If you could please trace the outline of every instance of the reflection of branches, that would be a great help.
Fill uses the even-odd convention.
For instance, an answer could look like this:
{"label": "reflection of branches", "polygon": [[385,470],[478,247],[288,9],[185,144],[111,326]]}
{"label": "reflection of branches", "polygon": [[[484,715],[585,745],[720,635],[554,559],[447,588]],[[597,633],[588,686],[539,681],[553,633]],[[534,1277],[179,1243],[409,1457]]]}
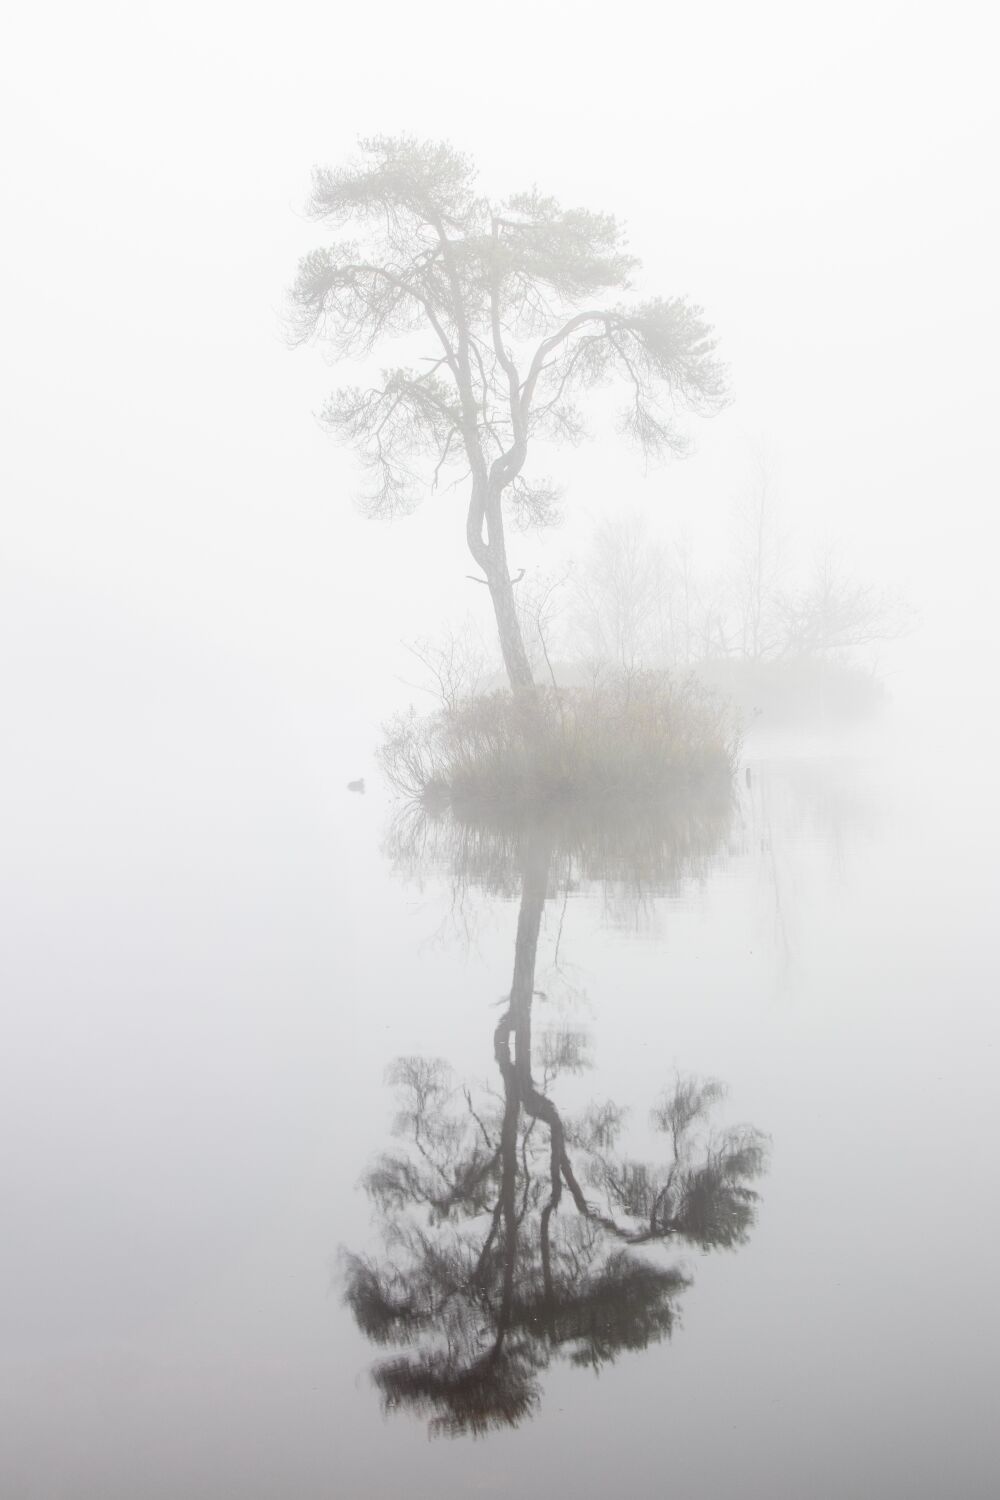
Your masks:
{"label": "reflection of branches", "polygon": [[699,1084],[697,1080],[678,1077],[674,1090],[651,1113],[655,1128],[669,1138],[672,1158],[661,1168],[626,1159],[616,1159],[597,1141],[586,1141],[593,1153],[589,1181],[603,1188],[609,1204],[637,1223],[632,1228],[615,1223],[615,1232],[633,1244],[660,1238],[680,1237],[703,1248],[732,1248],[745,1242],[754,1221],[757,1194],[746,1185],[761,1174],[765,1161],[765,1141],[757,1131],[743,1126],[702,1142],[695,1133],[698,1125],[706,1125],[713,1107],[724,1097],[724,1088],[714,1080]]}
{"label": "reflection of branches", "polygon": [[[402,1058],[389,1073],[401,1101],[393,1126],[401,1148],[378,1158],[364,1182],[381,1215],[387,1248],[385,1260],[347,1257],[347,1300],[360,1327],[372,1341],[402,1350],[376,1368],[374,1378],[387,1409],[410,1408],[428,1417],[432,1431],[457,1434],[517,1424],[538,1406],[540,1374],[557,1354],[592,1368],[670,1335],[676,1298],[688,1283],[682,1273],[636,1252],[668,1240],[726,1249],[743,1243],[754,1220],[756,1196],[748,1184],[764,1170],[765,1140],[750,1128],[712,1136],[709,1120],[723,1093],[718,1083],[679,1079],[652,1112],[653,1125],[670,1144],[666,1161],[647,1165],[618,1151],[627,1112],[612,1103],[593,1105],[575,1122],[565,1123],[548,1089],[562,1072],[582,1065],[582,1036],[569,1030],[532,1038],[532,1005],[538,937],[549,880],[550,853],[545,841],[534,840],[521,848],[521,898],[510,998],[494,1029],[493,1050],[502,1090],[476,1098],[469,1087],[459,1087],[444,1062]],[[603,1193],[604,1206],[588,1201],[581,1182]]]}

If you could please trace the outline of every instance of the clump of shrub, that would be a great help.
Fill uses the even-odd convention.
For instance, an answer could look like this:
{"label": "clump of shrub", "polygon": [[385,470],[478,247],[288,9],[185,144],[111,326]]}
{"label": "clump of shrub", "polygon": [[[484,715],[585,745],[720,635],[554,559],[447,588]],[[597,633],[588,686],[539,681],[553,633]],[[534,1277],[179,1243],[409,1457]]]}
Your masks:
{"label": "clump of shrub", "polygon": [[458,811],[561,804],[619,802],[690,791],[712,781],[729,782],[739,747],[735,720],[717,698],[692,678],[679,680],[658,670],[616,674],[585,688],[541,688],[517,693],[502,691],[461,699],[427,717],[403,715],[391,722],[379,757],[390,783],[406,796]]}

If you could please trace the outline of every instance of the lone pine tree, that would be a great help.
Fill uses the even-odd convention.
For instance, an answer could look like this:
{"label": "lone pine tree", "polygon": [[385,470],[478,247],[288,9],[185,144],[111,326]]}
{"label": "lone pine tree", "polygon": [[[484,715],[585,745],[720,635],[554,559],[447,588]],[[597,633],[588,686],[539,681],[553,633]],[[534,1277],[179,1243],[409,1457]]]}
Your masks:
{"label": "lone pine tree", "polygon": [[622,228],[611,215],[562,206],[535,190],[496,203],[477,191],[475,166],[448,144],[379,137],[361,142],[359,159],[337,170],[315,169],[308,210],[313,218],[346,235],[302,257],[290,296],[292,341],[323,340],[338,359],[365,360],[394,339],[415,352],[425,334],[428,348],[411,364],[382,369],[375,383],[341,388],[322,412],[325,426],[355,447],[372,479],[363,501],[370,514],[382,516],[409,511],[449,473],[467,483],[466,542],[489,587],[506,671],[514,690],[533,687],[507,560],[505,518],[538,525],[553,520],[557,496],[549,484],[525,473],[534,439],[577,441],[583,429],[577,403],[582,393],[614,378],[627,392],[620,430],[648,452],[679,451],[684,443],[678,412],[714,413],[726,402],[725,374],[701,309],[682,297],[622,302],[640,262],[626,252]]}

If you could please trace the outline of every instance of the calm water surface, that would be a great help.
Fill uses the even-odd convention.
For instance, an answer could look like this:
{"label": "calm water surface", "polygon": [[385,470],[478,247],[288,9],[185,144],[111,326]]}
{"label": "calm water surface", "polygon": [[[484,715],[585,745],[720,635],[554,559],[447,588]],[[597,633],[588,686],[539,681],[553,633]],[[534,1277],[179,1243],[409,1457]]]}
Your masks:
{"label": "calm water surface", "polygon": [[8,1046],[3,1067],[2,1485],[10,1500],[148,1500],[601,1495],[616,1491],[696,1497],[987,1497],[998,1493],[997,1123],[996,798],[991,765],[917,735],[888,734],[853,746],[748,746],[733,804],[717,798],[622,827],[459,828],[394,820],[391,806],[285,772],[286,746],[265,765],[218,759],[201,788],[122,782],[75,804],[56,873],[42,823],[10,894]]}

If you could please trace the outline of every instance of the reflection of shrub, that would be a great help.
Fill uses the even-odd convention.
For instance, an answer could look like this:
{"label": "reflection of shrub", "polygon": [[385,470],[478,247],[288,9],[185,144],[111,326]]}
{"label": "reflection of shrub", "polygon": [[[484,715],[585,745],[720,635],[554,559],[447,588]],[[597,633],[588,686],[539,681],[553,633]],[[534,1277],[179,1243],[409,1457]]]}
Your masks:
{"label": "reflection of shrub", "polygon": [[798,656],[776,660],[722,658],[706,661],[698,667],[698,676],[705,686],[729,700],[745,719],[772,725],[815,724],[861,720],[875,713],[884,704],[886,693],[883,683],[868,670],[826,657]]}
{"label": "reflection of shrub", "polygon": [[661,672],[646,671],[609,678],[589,689],[540,689],[520,695],[501,692],[465,699],[422,720],[410,714],[392,722],[381,755],[382,766],[395,788],[412,797],[468,808],[601,801],[686,789],[730,775],[737,747],[733,723],[713,695],[692,679],[677,680]]}
{"label": "reflection of shrub", "polygon": [[388,828],[385,850],[400,874],[415,879],[430,871],[447,872],[457,891],[476,886],[511,897],[520,892],[526,866],[542,859],[549,865],[551,882],[560,890],[591,882],[610,890],[669,893],[679,890],[686,881],[703,879],[729,835],[735,803],[728,766],[724,773],[674,795],[668,787],[661,793],[597,799],[554,799],[547,805],[447,806],[411,801],[401,807]]}

